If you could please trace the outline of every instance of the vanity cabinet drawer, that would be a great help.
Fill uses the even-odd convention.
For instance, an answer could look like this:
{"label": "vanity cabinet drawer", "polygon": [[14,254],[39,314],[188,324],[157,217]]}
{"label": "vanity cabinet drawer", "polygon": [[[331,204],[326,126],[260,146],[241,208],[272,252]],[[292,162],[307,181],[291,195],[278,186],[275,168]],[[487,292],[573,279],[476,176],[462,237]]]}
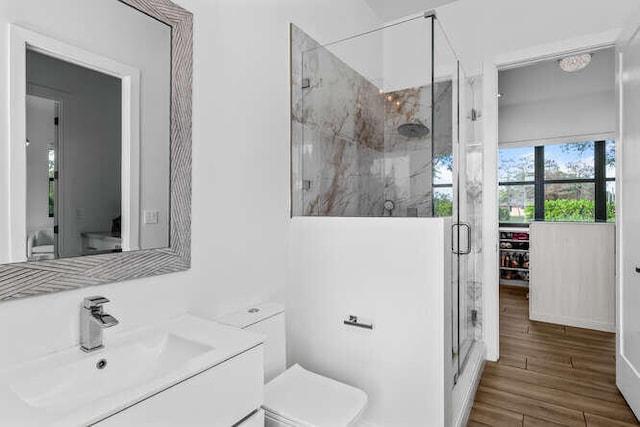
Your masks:
{"label": "vanity cabinet drawer", "polygon": [[[94,425],[101,427],[115,427],[144,426],[165,427],[185,426],[228,427],[234,425],[260,407],[263,402],[263,346],[260,345],[226,361],[196,376],[177,384]],[[253,427],[253,416],[239,425]]]}

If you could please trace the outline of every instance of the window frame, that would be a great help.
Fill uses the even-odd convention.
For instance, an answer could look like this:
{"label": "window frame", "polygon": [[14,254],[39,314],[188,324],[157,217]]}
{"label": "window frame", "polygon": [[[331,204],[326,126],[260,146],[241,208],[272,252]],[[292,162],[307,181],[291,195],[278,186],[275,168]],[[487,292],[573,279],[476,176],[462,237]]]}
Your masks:
{"label": "window frame", "polygon": [[[545,185],[550,184],[568,184],[585,183],[594,184],[595,188],[594,199],[594,223],[607,223],[607,182],[615,182],[616,178],[610,178],[606,176],[606,146],[608,141],[617,142],[612,139],[608,140],[600,140],[594,141],[594,178],[586,178],[550,179],[545,179],[545,145],[534,146],[534,180],[528,181],[499,181],[498,186],[517,186],[534,185],[534,217],[533,221],[540,222],[545,222]],[[502,222],[498,224],[502,227],[528,227],[529,223],[520,223]],[[580,140],[573,143],[581,142]]]}

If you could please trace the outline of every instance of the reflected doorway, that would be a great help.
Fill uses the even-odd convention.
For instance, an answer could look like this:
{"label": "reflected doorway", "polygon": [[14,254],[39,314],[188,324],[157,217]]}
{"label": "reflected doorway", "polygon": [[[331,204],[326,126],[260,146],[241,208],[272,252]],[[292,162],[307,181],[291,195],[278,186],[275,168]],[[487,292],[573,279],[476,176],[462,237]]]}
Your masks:
{"label": "reflected doorway", "polygon": [[58,131],[60,119],[60,102],[56,100],[34,95],[29,93],[26,98],[26,121],[27,201],[27,256],[30,261],[36,261],[49,260],[58,258],[60,243],[58,239],[58,197],[59,191],[57,178],[60,135]]}

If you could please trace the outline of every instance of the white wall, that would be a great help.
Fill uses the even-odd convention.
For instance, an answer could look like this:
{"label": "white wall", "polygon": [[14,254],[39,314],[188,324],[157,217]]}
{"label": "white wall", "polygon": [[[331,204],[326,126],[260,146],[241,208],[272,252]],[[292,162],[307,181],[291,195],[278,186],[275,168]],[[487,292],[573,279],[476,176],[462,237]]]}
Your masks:
{"label": "white wall", "polygon": [[539,0],[535,2],[506,0],[458,0],[437,9],[438,17],[453,45],[460,55],[469,75],[473,75],[481,71],[482,63],[501,55],[541,45],[548,44],[623,27],[629,16],[639,7],[636,0],[618,0],[606,3],[599,1],[565,0],[561,1],[549,0]]}
{"label": "white wall", "polygon": [[50,229],[53,233],[53,219],[48,216],[49,208],[48,203],[49,197],[48,152],[50,146],[54,145],[56,140],[56,129],[54,122],[56,115],[56,102],[50,100],[27,96],[27,126],[26,133],[29,144],[26,149],[27,155],[27,235],[43,229]]}
{"label": "white wall", "polygon": [[[329,50],[341,59],[348,65],[386,93],[396,91],[430,85],[432,77],[432,62],[434,62],[435,81],[450,80],[455,77],[457,69],[457,54],[453,52],[439,23],[435,20],[434,37],[432,35],[432,19],[424,19],[424,14],[420,13],[400,20],[396,22],[386,23],[383,30],[379,24],[370,28],[380,30],[363,34],[328,46]],[[434,61],[432,61],[432,37],[435,42]]]}
{"label": "white wall", "polygon": [[[9,302],[0,303],[0,324],[12,326],[0,328],[0,366],[78,344],[79,306],[82,296],[101,293],[113,301],[106,309],[121,320],[118,329],[171,317],[188,310],[214,317],[254,303],[283,297],[287,275],[289,213],[289,22],[295,22],[323,43],[377,26],[379,22],[362,0],[352,0],[339,4],[340,19],[336,19],[336,4],[327,0],[227,0],[214,2],[203,0],[181,0],[180,4],[194,12],[194,77],[192,269],[188,272]],[[89,50],[103,53],[133,44],[125,30],[134,18],[123,18],[114,26],[108,17],[118,16],[108,6],[123,6],[115,0],[80,0],[42,1],[0,2],[0,26],[18,22]],[[7,142],[0,145],[0,199],[8,199]],[[0,82],[7,82],[8,52],[0,54]],[[1,205],[0,213],[0,236],[9,222],[7,205]],[[7,129],[7,104],[0,104],[0,129]],[[8,248],[6,239],[0,239],[0,259],[6,259]],[[148,40],[140,40],[151,54],[160,48]],[[1,83],[0,98],[7,99],[7,83]],[[101,19],[83,19],[88,8]],[[0,43],[7,45],[7,32],[0,33]],[[97,34],[110,34],[109,40],[98,40]],[[81,31],[72,23],[83,23]],[[117,58],[117,51],[105,56]]]}
{"label": "white wall", "polygon": [[367,0],[367,2],[377,15],[384,21],[391,21],[402,18],[408,15],[418,12],[425,12],[457,0],[395,0],[391,2],[387,0]]}
{"label": "white wall", "polygon": [[[451,256],[449,219],[413,218],[325,218],[299,217],[292,220],[290,269],[287,309],[288,364],[299,363],[304,367],[360,388],[368,394],[369,404],[364,417],[369,426],[449,426],[451,414],[451,394],[453,378],[451,348]],[[360,329],[342,325],[349,314],[373,321],[374,330]]]}
{"label": "white wall", "polygon": [[557,60],[544,61],[526,66],[506,70],[499,72],[499,92],[504,95],[499,99],[499,144],[520,143],[540,144],[546,141],[557,142],[569,139],[573,141],[615,135],[616,123],[615,84],[615,53],[613,48],[593,52],[591,64],[580,72],[568,73],[561,70]]}
{"label": "white wall", "polygon": [[289,24],[293,22],[322,44],[375,27],[379,23],[363,1],[353,0],[337,4],[327,0],[223,0],[215,2],[200,0],[182,0],[182,4],[195,13],[194,137],[193,266],[190,276],[194,282],[193,312],[215,317],[266,300],[284,300],[287,272],[289,224],[290,166]]}
{"label": "white wall", "polygon": [[388,92],[431,85],[432,73],[432,59],[431,55],[432,45],[432,19],[419,18],[399,25],[391,26],[382,32],[383,42],[379,54],[383,61],[384,71],[382,88]]}

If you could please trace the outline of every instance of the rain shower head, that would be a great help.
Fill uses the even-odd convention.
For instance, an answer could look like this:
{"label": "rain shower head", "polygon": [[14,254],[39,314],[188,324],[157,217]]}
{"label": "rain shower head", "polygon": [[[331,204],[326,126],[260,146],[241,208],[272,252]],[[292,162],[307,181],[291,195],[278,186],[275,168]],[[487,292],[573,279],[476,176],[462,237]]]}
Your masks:
{"label": "rain shower head", "polygon": [[400,125],[397,130],[402,135],[409,138],[417,138],[427,136],[430,132],[429,128],[420,121],[416,119],[411,122]]}

